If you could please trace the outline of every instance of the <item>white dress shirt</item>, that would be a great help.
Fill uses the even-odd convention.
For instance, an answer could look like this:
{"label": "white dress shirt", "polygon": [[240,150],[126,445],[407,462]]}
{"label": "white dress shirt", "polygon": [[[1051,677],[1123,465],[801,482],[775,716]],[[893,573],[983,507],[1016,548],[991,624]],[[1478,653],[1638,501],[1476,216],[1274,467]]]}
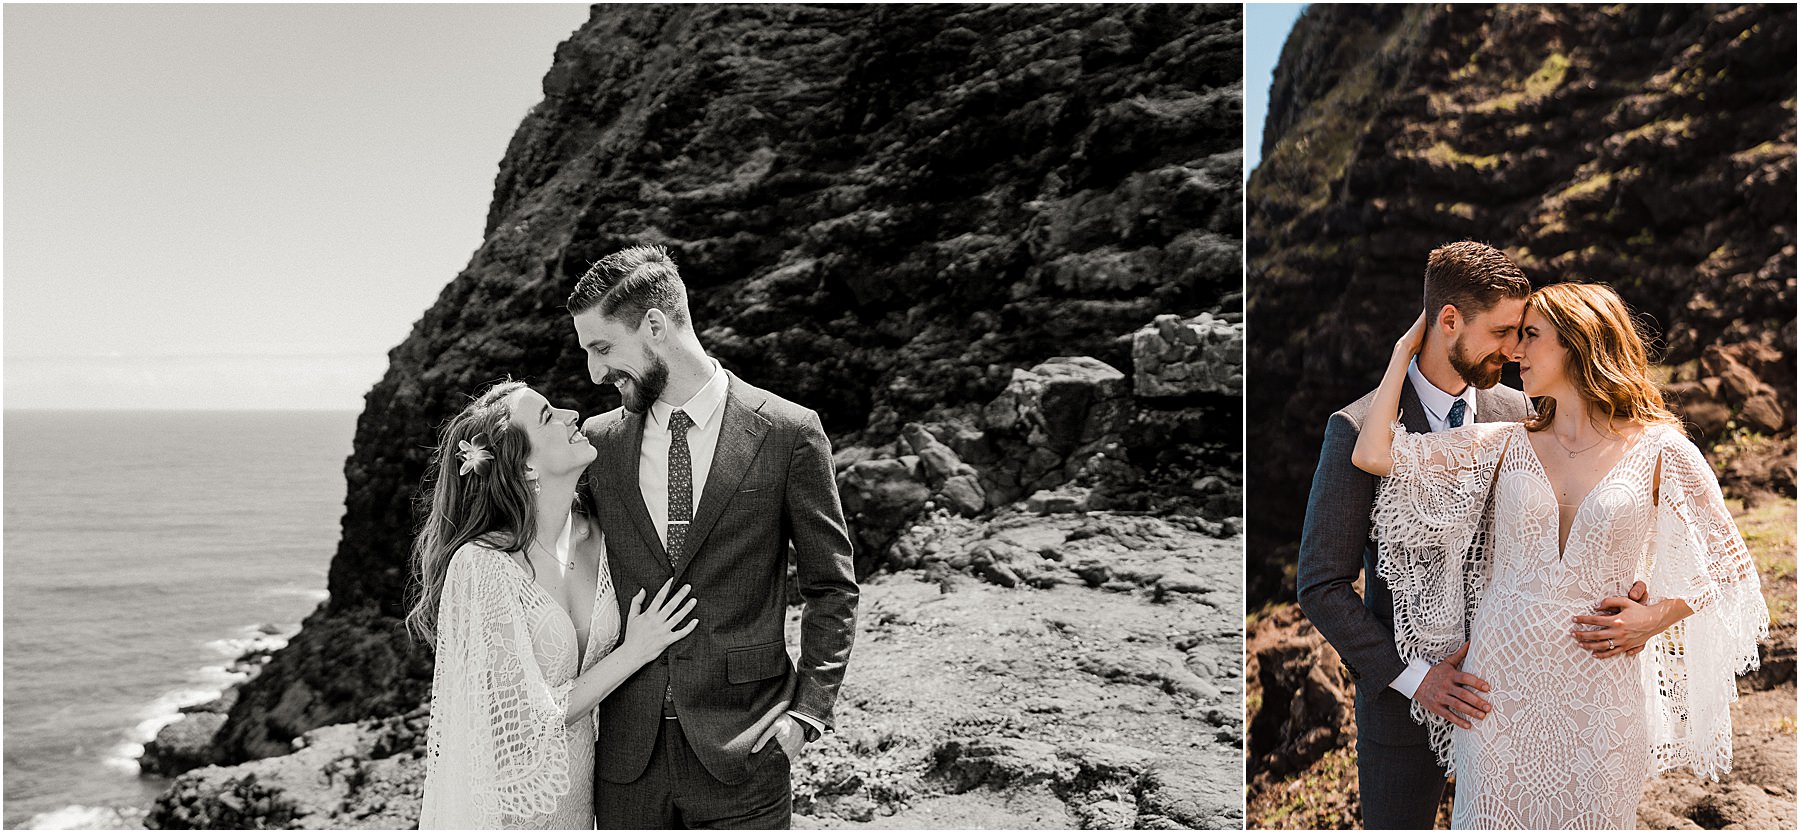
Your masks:
{"label": "white dress shirt", "polygon": [[1456,400],[1461,399],[1467,404],[1463,425],[1474,423],[1476,414],[1476,399],[1474,386],[1465,384],[1460,394],[1453,394],[1437,388],[1419,371],[1416,356],[1408,367],[1408,378],[1426,411],[1429,427],[1432,432],[1444,431],[1448,426],[1448,415]]}
{"label": "white dress shirt", "polygon": [[639,486],[646,507],[658,534],[666,546],[668,539],[668,471],[671,436],[669,422],[674,409],[682,409],[694,424],[688,431],[687,439],[692,466],[692,501],[689,518],[696,513],[705,489],[721,429],[729,377],[714,360],[714,372],[705,384],[684,403],[678,406],[660,398],[651,404],[645,419],[639,464]]}
{"label": "white dress shirt", "polygon": [[[1459,398],[1466,403],[1466,409],[1463,425],[1473,424],[1476,414],[1476,399],[1474,386],[1465,385],[1461,394],[1453,394],[1442,390],[1434,385],[1419,371],[1416,356],[1408,366],[1408,377],[1425,410],[1429,427],[1433,433],[1447,429],[1450,409]],[[1421,660],[1412,660],[1404,671],[1390,683],[1390,687],[1411,699],[1431,666]]]}

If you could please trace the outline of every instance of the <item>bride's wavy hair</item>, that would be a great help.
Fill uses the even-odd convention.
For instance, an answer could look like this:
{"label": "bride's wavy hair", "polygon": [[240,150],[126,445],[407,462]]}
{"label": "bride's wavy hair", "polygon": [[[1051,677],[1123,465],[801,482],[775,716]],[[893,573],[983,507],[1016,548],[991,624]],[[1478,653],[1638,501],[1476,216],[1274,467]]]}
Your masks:
{"label": "bride's wavy hair", "polygon": [[[529,443],[523,432],[512,430],[509,398],[527,384],[509,379],[494,384],[443,425],[417,500],[425,518],[416,535],[412,552],[414,584],[413,603],[404,621],[414,637],[427,644],[434,644],[439,605],[452,556],[461,546],[474,540],[506,552],[521,552],[529,545],[536,508],[534,494],[525,476]],[[492,458],[479,463],[463,474],[462,442],[485,448]]]}
{"label": "bride's wavy hair", "polygon": [[[1661,423],[1683,428],[1680,420],[1670,412],[1658,387],[1649,377],[1648,336],[1618,294],[1610,287],[1598,284],[1562,283],[1540,287],[1527,298],[1527,312],[1536,311],[1550,323],[1560,344],[1570,350],[1565,370],[1583,400],[1597,404],[1610,420],[1622,419],[1646,425]],[[1524,422],[1528,430],[1537,431],[1549,427],[1556,414],[1556,401],[1545,398],[1535,415]]]}

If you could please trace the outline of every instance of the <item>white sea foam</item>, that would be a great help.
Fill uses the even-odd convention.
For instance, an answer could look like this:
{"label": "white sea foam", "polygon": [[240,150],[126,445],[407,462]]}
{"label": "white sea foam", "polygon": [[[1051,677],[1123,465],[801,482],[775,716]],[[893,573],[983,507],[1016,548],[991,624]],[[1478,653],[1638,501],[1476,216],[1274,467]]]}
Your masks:
{"label": "white sea foam", "polygon": [[[140,770],[138,760],[144,751],[144,745],[154,739],[163,728],[183,718],[182,709],[211,701],[221,696],[225,690],[246,680],[249,675],[225,665],[207,665],[190,674],[189,685],[163,693],[138,713],[138,721],[126,734],[125,740],[111,748],[102,761],[110,768],[134,774]],[[282,629],[267,625],[253,625],[242,628],[237,636],[207,642],[206,646],[220,655],[234,660],[252,650],[273,651],[285,646],[292,634],[298,630],[297,625]]]}
{"label": "white sea foam", "polygon": [[22,825],[20,829],[72,830],[128,829],[141,827],[140,812],[129,808],[98,807],[78,805],[71,805],[60,809],[35,815]]}
{"label": "white sea foam", "polygon": [[145,744],[133,742],[122,742],[113,746],[102,759],[102,763],[110,769],[132,775],[140,774],[141,770],[139,759],[145,751]]}
{"label": "white sea foam", "polygon": [[209,641],[206,646],[224,657],[235,659],[252,650],[269,651],[277,650],[285,646],[291,637],[299,628],[297,624],[284,628],[279,628],[269,625],[253,625],[242,628],[237,636]]}

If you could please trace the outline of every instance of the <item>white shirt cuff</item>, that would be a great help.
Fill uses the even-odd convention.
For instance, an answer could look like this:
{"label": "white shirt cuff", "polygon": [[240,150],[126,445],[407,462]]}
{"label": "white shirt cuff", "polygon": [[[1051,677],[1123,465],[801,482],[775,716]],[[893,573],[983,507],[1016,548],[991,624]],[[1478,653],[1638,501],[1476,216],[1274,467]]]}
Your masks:
{"label": "white shirt cuff", "polygon": [[825,734],[826,728],[821,722],[814,718],[791,710],[786,713],[791,717],[797,720],[802,721],[811,726],[821,735]]}
{"label": "white shirt cuff", "polygon": [[1403,672],[1390,683],[1389,687],[1399,692],[1409,699],[1413,699],[1418,687],[1431,666],[1420,660],[1413,660]]}

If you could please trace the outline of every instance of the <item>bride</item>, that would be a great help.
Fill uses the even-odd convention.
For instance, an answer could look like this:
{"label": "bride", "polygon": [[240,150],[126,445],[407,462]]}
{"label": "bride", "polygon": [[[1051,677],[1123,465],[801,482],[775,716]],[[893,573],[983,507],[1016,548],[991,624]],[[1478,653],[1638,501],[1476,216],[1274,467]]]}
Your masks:
{"label": "bride", "polygon": [[428,478],[429,515],[413,547],[419,594],[406,620],[417,637],[436,646],[421,828],[593,828],[594,709],[600,700],[695,627],[696,621],[677,627],[695,607],[685,586],[671,596],[667,583],[646,606],[640,590],[616,649],[621,623],[595,514],[577,502],[577,482],[596,452],[581,433],[576,412],[551,408],[545,398],[520,382],[494,385],[444,426]]}
{"label": "bride", "polygon": [[[1440,433],[1409,434],[1395,421],[1407,365],[1422,343],[1423,316],[1397,344],[1365,424],[1395,429],[1362,431],[1351,459],[1359,468],[1382,477],[1374,511],[1380,570],[1395,594],[1395,640],[1402,658],[1433,663],[1466,651],[1463,670],[1488,681],[1490,709],[1457,727],[1415,705],[1414,718],[1429,725],[1434,750],[1457,777],[1453,827],[1631,829],[1646,777],[1679,765],[1713,778],[1731,767],[1730,703],[1736,698],[1735,675],[1754,667],[1769,622],[1755,566],[1729,514],[1712,471],[1650,381],[1645,345],[1617,293],[1601,285],[1558,284],[1539,289],[1528,299],[1517,356],[1526,394],[1541,401],[1535,417],[1521,423],[1480,423]],[[1654,594],[1643,605],[1626,598],[1627,589],[1640,578]]]}

